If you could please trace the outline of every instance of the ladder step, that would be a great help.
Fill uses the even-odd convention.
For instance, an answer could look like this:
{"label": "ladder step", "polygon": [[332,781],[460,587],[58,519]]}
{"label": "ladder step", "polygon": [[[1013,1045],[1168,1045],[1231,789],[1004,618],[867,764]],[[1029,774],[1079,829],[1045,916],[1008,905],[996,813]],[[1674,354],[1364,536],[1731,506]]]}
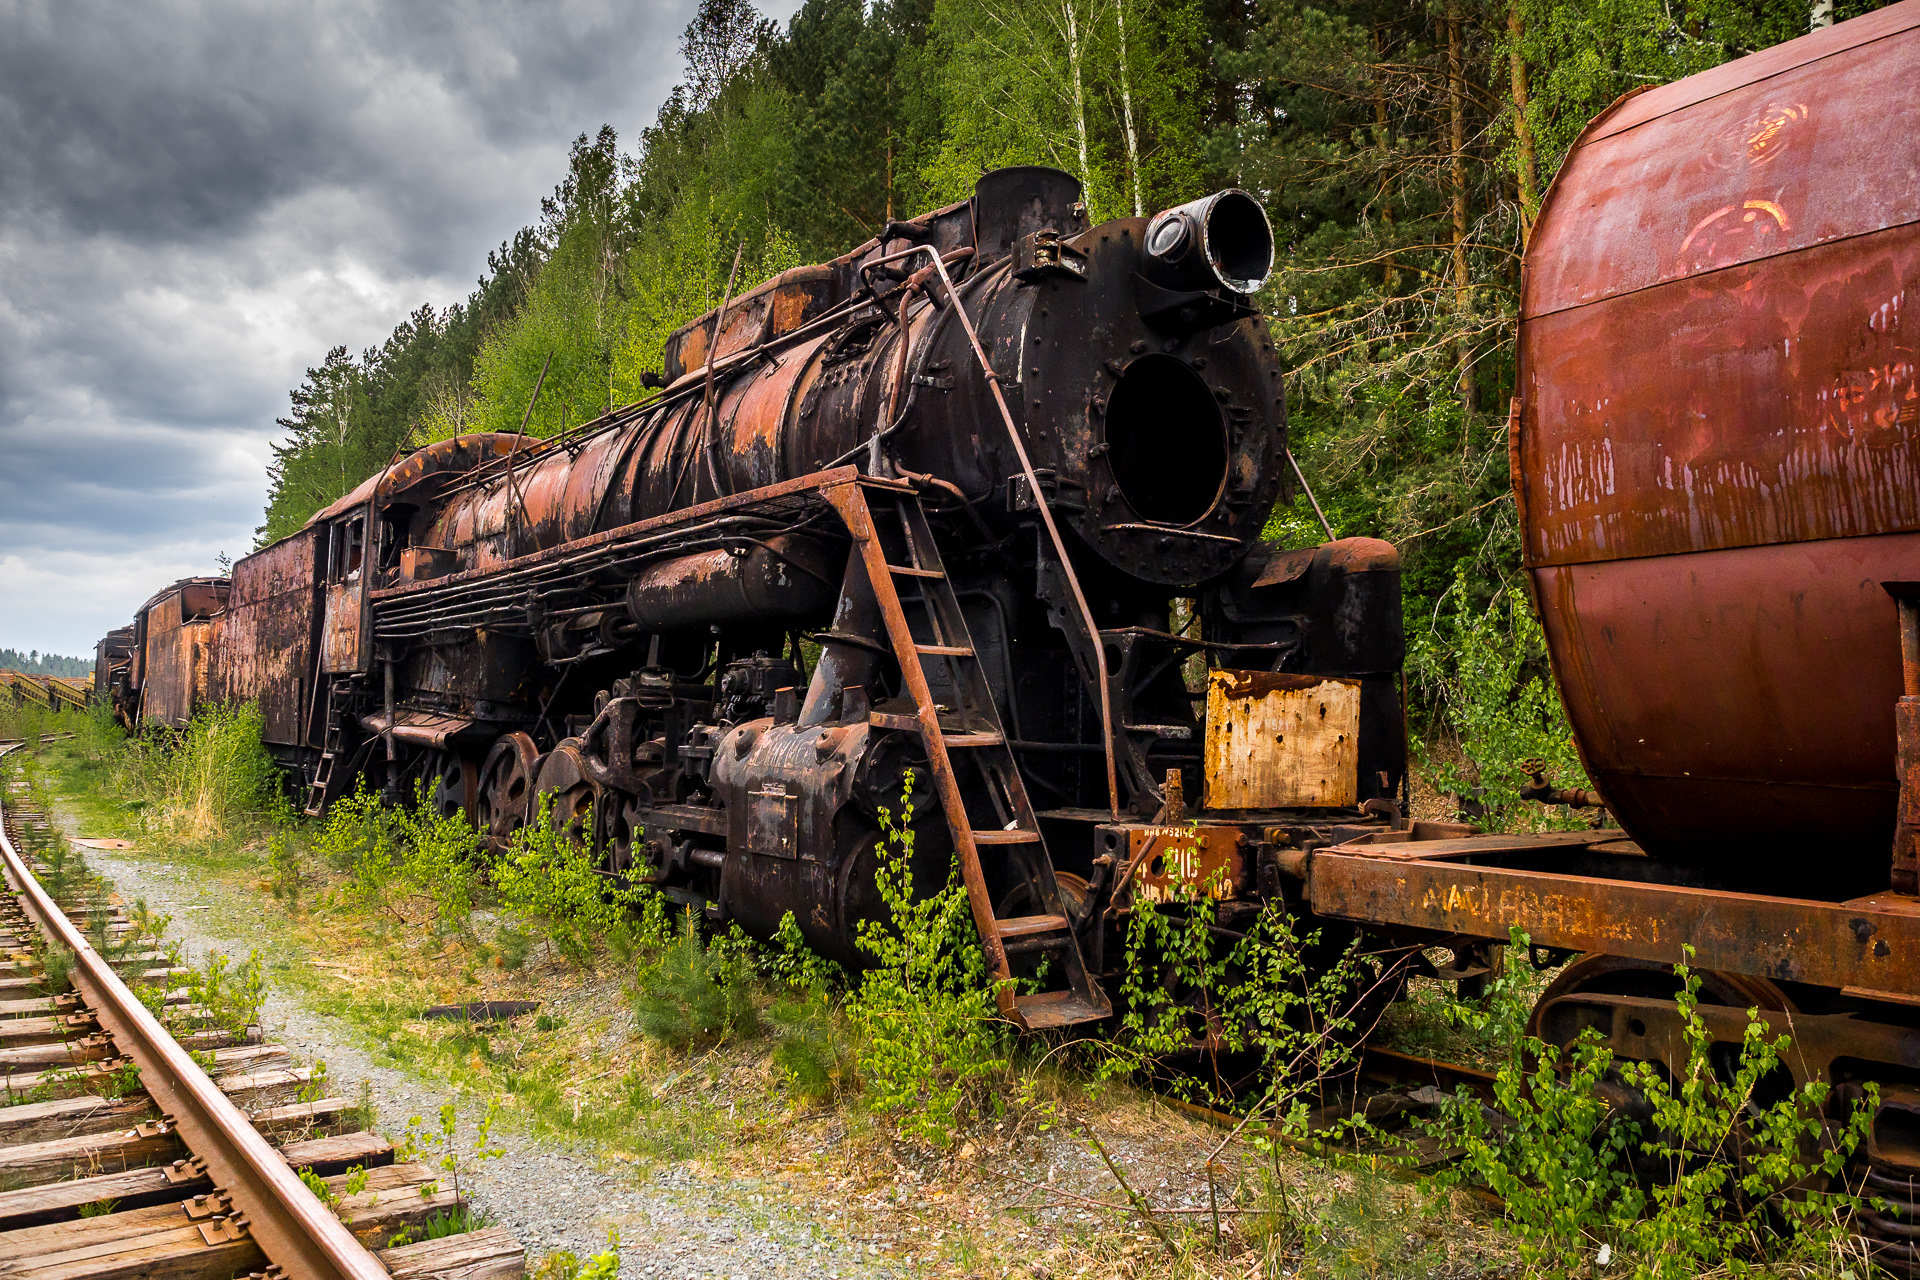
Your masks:
{"label": "ladder step", "polygon": [[1006,845],[1037,842],[1041,839],[1037,832],[1014,829],[1016,830],[976,830],[972,832],[973,840],[976,845]]}
{"label": "ladder step", "polygon": [[970,657],[974,655],[974,650],[967,646],[917,644],[913,645],[919,653],[925,655],[958,656],[965,656]]}
{"label": "ladder step", "polygon": [[[998,732],[953,730],[943,732],[943,740],[949,748],[981,748],[1001,745],[1006,740]],[[870,727],[918,733],[923,728],[917,715],[882,712],[869,712]]]}
{"label": "ladder step", "polygon": [[1110,1015],[1111,1010],[1091,1003],[1072,991],[1054,991],[1014,997],[1013,1004],[1015,1017],[1031,1030],[1042,1030],[1101,1020]]}
{"label": "ladder step", "polygon": [[1001,734],[992,732],[955,732],[942,734],[946,745],[951,748],[981,748],[1001,745],[1006,741]]}
{"label": "ladder step", "polygon": [[902,576],[936,579],[945,579],[944,571],[903,565],[888,564],[887,567],[891,573]]}
{"label": "ladder step", "polygon": [[1058,915],[1034,915],[999,919],[996,923],[1000,936],[1004,939],[1024,937],[1040,934],[1067,931],[1069,923],[1066,917]]}

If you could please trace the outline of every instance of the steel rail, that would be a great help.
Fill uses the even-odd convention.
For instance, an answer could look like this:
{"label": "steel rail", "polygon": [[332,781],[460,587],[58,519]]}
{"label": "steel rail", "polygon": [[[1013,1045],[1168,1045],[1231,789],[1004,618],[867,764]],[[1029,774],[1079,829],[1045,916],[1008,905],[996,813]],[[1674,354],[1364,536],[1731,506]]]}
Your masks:
{"label": "steel rail", "polygon": [[[196,1157],[204,1164],[217,1189],[229,1197],[240,1220],[268,1258],[291,1276],[321,1280],[390,1280],[388,1271],[305,1185],[255,1127],[179,1045],[75,927],[30,871],[0,823],[0,862],[27,915],[51,941],[69,950],[75,959],[70,981],[119,1052],[132,1059],[140,1070],[140,1084]],[[23,744],[0,748],[1,757]]]}

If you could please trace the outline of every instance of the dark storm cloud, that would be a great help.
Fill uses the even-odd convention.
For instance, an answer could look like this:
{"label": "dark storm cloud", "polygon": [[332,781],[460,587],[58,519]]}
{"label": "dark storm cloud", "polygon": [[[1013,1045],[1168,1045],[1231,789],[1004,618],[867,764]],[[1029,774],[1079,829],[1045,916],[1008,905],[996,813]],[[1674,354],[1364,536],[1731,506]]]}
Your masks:
{"label": "dark storm cloud", "polygon": [[[332,345],[373,346],[415,306],[459,301],[484,269],[486,251],[538,216],[538,199],[563,177],[570,139],[611,122],[630,143],[680,74],[676,44],[696,0],[477,0],[284,4],[0,0],[0,645],[78,653],[172,576],[211,571],[216,552],[243,553],[261,516],[274,418],[287,412],[287,393]],[[761,8],[784,18],[792,3]]]}

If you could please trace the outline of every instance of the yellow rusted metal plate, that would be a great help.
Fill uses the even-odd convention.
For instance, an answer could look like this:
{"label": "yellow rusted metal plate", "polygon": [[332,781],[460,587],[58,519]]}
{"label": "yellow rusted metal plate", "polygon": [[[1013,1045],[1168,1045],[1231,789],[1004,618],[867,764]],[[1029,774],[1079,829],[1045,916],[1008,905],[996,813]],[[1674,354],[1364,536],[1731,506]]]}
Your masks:
{"label": "yellow rusted metal plate", "polygon": [[1206,808],[1224,810],[1350,806],[1356,802],[1360,681],[1340,678],[1220,669],[1209,673],[1205,748]]}
{"label": "yellow rusted metal plate", "polygon": [[1151,902],[1172,902],[1180,891],[1218,899],[1232,897],[1249,887],[1246,863],[1242,850],[1243,833],[1239,827],[1195,824],[1188,826],[1154,826],[1128,828],[1130,883],[1137,895]]}

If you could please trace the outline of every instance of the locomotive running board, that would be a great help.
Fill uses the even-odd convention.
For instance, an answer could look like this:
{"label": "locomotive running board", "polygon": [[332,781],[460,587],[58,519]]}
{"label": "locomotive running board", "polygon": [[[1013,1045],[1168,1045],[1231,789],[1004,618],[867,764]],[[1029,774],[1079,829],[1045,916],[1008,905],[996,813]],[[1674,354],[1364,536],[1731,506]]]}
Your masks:
{"label": "locomotive running board", "polygon": [[[875,727],[919,732],[954,843],[1001,1013],[1026,1030],[1052,1029],[1103,1020],[1113,1012],[1106,993],[1088,972],[1038,824],[950,579],[947,575],[918,494],[901,484],[863,478],[858,484],[836,486],[823,492],[851,532],[915,710],[914,716],[873,713]],[[1038,913],[1000,918],[991,900],[981,859],[983,849],[1004,852],[1016,882],[1024,881]],[[1054,962],[1048,971],[1066,985],[1032,994],[1017,995],[1008,953],[1040,953]],[[971,813],[953,761],[962,752],[977,766],[991,815]],[[955,702],[944,725],[924,663],[940,663]],[[895,579],[914,583],[928,635],[916,638]]]}

